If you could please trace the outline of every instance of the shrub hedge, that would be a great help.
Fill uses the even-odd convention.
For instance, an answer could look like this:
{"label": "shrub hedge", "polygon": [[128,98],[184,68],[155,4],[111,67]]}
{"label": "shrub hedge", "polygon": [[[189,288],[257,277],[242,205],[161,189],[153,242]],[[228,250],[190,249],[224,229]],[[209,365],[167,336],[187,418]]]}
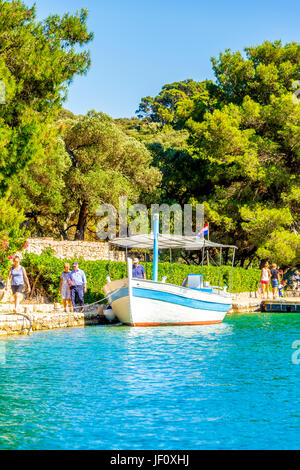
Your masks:
{"label": "shrub hedge", "polygon": [[[69,262],[71,266],[75,259],[63,260],[55,258],[52,254],[52,250],[46,249],[41,255],[27,254],[21,263],[26,269],[32,286],[34,290],[33,294],[38,293],[49,298],[52,302],[60,299],[58,288],[64,263]],[[86,302],[90,303],[104,297],[102,288],[106,283],[106,278],[109,274],[112,280],[127,277],[127,272],[126,263],[122,262],[94,261],[86,261],[76,259],[79,263],[81,269],[85,270],[88,286],[88,292],[86,295]],[[180,286],[187,274],[203,274],[205,280],[209,281],[212,285],[218,285],[219,273],[219,268],[212,266],[191,266],[180,264],[172,264],[165,262],[159,264],[159,281],[163,276],[167,276],[167,282],[171,282]],[[233,284],[232,291],[236,293],[241,292],[257,291],[260,277],[260,270],[256,269],[246,270],[238,267],[233,269]],[[221,269],[221,276],[220,281],[221,285],[229,285],[230,274],[231,270],[231,266],[223,266]],[[143,263],[146,271],[147,279],[151,279],[152,275],[152,263]]]}

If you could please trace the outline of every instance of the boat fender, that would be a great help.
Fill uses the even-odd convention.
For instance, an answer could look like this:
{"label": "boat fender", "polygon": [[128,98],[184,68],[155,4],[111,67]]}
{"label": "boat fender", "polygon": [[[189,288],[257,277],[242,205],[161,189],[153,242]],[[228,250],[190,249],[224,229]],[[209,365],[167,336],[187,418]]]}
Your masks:
{"label": "boat fender", "polygon": [[103,313],[107,320],[112,321],[116,319],[116,317],[110,305],[108,308],[107,306],[107,308],[103,310]]}

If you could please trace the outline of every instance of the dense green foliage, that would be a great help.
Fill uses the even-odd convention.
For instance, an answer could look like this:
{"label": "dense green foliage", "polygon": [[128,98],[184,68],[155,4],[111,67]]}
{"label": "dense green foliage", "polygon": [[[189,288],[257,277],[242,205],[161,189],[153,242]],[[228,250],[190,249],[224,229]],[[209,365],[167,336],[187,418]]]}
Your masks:
{"label": "dense green foliage", "polygon": [[[74,15],[65,14],[64,16],[52,15],[43,21],[37,21],[35,7],[29,8],[20,0],[6,1],[0,0],[0,75],[1,87],[0,126],[0,238],[7,241],[9,248],[0,252],[2,270],[6,269],[9,256],[22,248],[28,225],[23,224],[29,214],[34,218],[47,206],[55,205],[58,212],[61,187],[58,180],[55,190],[48,185],[49,180],[56,181],[55,172],[60,167],[57,163],[61,150],[56,124],[57,114],[66,97],[68,86],[75,75],[86,73],[90,65],[90,59],[87,51],[79,51],[80,46],[85,46],[94,36],[88,32],[86,24],[87,14],[86,9]],[[18,189],[22,182],[29,188],[33,199],[38,199],[37,209],[31,199],[20,199]]]}
{"label": "dense green foliage", "polygon": [[66,198],[69,207],[64,219],[67,223],[71,214],[77,213],[76,230],[75,239],[84,240],[89,219],[93,220],[98,206],[103,203],[112,204],[117,208],[120,196],[126,196],[130,202],[143,202],[143,193],[152,194],[160,181],[160,174],[157,169],[151,166],[152,158],[150,153],[142,143],[124,133],[108,115],[91,111],[86,116],[67,121],[64,135],[65,149],[73,161],[65,176]]}
{"label": "dense green foliage", "polygon": [[10,248],[0,252],[0,259],[7,259],[13,250],[22,248],[26,235],[82,240],[96,237],[96,208],[102,203],[117,205],[119,196],[126,196],[129,203],[205,204],[205,221],[210,223],[210,238],[215,241],[237,245],[236,266],[248,267],[262,259],[273,261],[285,267],[298,265],[300,257],[300,101],[295,98],[295,85],[300,79],[300,45],[296,43],[266,42],[238,53],[227,50],[211,61],[216,80],[199,82],[189,79],[164,85],[158,96],[142,98],[136,118],[115,120],[102,113],[91,111],[85,116],[76,116],[62,108],[71,81],[77,74],[86,74],[91,64],[89,53],[81,49],[94,37],[87,29],[87,10],[71,15],[52,15],[43,21],[37,21],[35,7],[29,8],[20,0],[0,1],[0,80],[5,86],[5,95],[0,88],[0,97],[7,102],[0,105],[0,239],[7,240]]}
{"label": "dense green foliage", "polygon": [[0,107],[0,134],[1,138],[0,153],[0,189],[7,189],[10,177],[18,173],[30,160],[45,152],[44,144],[48,142],[49,126],[66,95],[68,85],[75,75],[86,73],[89,66],[89,56],[86,51],[78,52],[76,46],[84,45],[92,39],[92,35],[87,32],[86,21],[87,13],[84,9],[80,14],[72,16],[67,14],[61,18],[57,15],[50,16],[43,22],[36,21],[35,7],[29,9],[23,2],[16,0],[11,2],[0,0],[0,79],[4,82],[6,89],[6,104]]}
{"label": "dense green foliage", "polygon": [[192,109],[195,117],[197,115],[198,120],[203,118],[205,112],[209,110],[214,110],[213,106],[217,103],[214,96],[216,88],[213,82],[209,81],[199,82],[189,79],[182,81],[164,85],[161,92],[155,98],[149,97],[142,98],[137,114],[139,118],[152,122],[159,123],[163,125],[170,125],[177,129],[182,128],[189,117]]}
{"label": "dense green foliage", "polygon": [[28,165],[12,185],[14,202],[19,208],[26,207],[25,215],[32,233],[38,235],[49,235],[71,239],[84,240],[87,234],[95,232],[96,212],[99,205],[104,203],[118,206],[119,196],[127,196],[129,202],[143,202],[145,195],[152,195],[160,181],[160,172],[151,165],[153,157],[144,144],[124,133],[108,115],[91,111],[85,116],[76,117],[69,113],[61,113],[58,121],[61,131],[56,153],[52,153],[43,158],[45,165],[36,166],[36,161]]}
{"label": "dense green foliage", "polygon": [[[136,120],[119,122],[128,133],[139,132],[153,154],[155,164],[163,174],[161,198],[168,202],[187,203],[201,202],[205,204],[206,216],[213,238],[224,243],[235,243],[238,247],[237,261],[242,266],[260,258],[265,258],[286,266],[299,262],[300,256],[299,232],[300,228],[300,105],[293,95],[295,84],[300,77],[300,46],[297,42],[284,45],[279,41],[244,49],[245,53],[226,51],[212,61],[216,82],[197,83],[192,80],[165,85],[157,96],[143,98],[137,114],[144,119],[137,130]],[[151,140],[148,132],[154,130]],[[184,130],[186,138],[182,139]]]}
{"label": "dense green foliage", "polygon": [[0,271],[2,276],[5,276],[11,264],[10,260],[17,251],[21,252],[26,245],[26,230],[20,226],[23,221],[23,214],[8,203],[7,199],[3,198],[0,198]]}
{"label": "dense green foliage", "polygon": [[[60,260],[51,255],[51,250],[45,250],[40,256],[32,254],[27,254],[22,262],[22,264],[27,270],[30,281],[33,288],[33,294],[40,294],[52,300],[59,300],[59,295],[58,288],[62,271],[65,260]],[[84,270],[86,274],[88,287],[88,292],[86,296],[86,301],[90,303],[103,297],[102,287],[106,284],[106,277],[110,274],[111,279],[114,280],[127,277],[127,268],[125,262],[91,261],[79,260],[80,268]],[[159,281],[163,276],[167,276],[167,282],[171,282],[176,284],[181,285],[186,275],[192,273],[196,274],[199,273],[205,275],[205,280],[209,281],[213,285],[218,285],[219,275],[219,268],[211,266],[189,266],[181,264],[172,264],[164,262],[159,264]],[[260,270],[256,269],[246,270],[242,268],[234,268],[233,273],[233,292],[237,292],[256,291],[260,280]],[[221,272],[220,285],[229,285],[230,277],[231,267],[227,266],[223,266]],[[146,270],[147,278],[152,279],[152,263],[142,263]],[[67,260],[71,263],[75,260]]]}

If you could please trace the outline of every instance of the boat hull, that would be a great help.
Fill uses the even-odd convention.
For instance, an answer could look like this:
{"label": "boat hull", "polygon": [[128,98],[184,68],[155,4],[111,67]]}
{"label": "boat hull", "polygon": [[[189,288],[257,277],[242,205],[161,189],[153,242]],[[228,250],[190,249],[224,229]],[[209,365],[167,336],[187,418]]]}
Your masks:
{"label": "boat hull", "polygon": [[188,325],[204,325],[221,323],[231,306],[231,298],[228,294],[225,296],[219,293],[212,293],[202,292],[198,290],[158,282],[132,279],[129,283],[128,280],[117,281],[107,284],[104,288],[105,293],[113,310],[119,321],[126,325],[135,326]]}

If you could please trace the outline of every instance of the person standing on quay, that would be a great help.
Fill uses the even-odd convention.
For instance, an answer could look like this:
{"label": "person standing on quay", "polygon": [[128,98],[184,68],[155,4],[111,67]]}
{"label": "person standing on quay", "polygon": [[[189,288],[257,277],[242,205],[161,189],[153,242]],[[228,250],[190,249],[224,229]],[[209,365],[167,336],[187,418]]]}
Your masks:
{"label": "person standing on quay", "polygon": [[71,301],[75,312],[76,310],[76,297],[78,297],[80,306],[80,312],[83,312],[84,302],[84,295],[87,291],[87,282],[85,274],[83,270],[79,269],[79,266],[77,262],[73,262],[73,269],[69,275],[69,282],[71,290]]}
{"label": "person standing on quay", "polygon": [[65,263],[64,266],[64,271],[62,272],[59,289],[62,297],[63,306],[65,311],[67,310],[67,306],[71,307],[72,309],[71,295],[70,282],[70,267],[69,263]]}
{"label": "person standing on quay", "polygon": [[10,270],[9,273],[6,285],[6,291],[8,288],[9,282],[11,279],[11,287],[14,299],[14,304],[15,306],[14,313],[19,313],[19,305],[24,291],[25,283],[26,281],[27,291],[29,294],[31,289],[30,284],[27,276],[25,268],[20,265],[20,260],[19,256],[15,256],[13,261],[13,265]]}
{"label": "person standing on quay", "polygon": [[139,264],[139,260],[138,258],[134,258],[133,263],[132,273],[132,277],[138,279],[146,279],[146,277],[145,268],[141,265]]}
{"label": "person standing on quay", "polygon": [[272,264],[271,275],[271,283],[272,287],[273,299],[275,299],[278,295],[278,289],[280,278],[278,269],[276,264]]}
{"label": "person standing on quay", "polygon": [[269,268],[269,264],[270,263],[266,262],[261,270],[261,280],[260,280],[262,288],[263,298],[265,298],[265,291],[267,291],[267,298],[269,298],[269,284],[271,276],[271,273]]}

